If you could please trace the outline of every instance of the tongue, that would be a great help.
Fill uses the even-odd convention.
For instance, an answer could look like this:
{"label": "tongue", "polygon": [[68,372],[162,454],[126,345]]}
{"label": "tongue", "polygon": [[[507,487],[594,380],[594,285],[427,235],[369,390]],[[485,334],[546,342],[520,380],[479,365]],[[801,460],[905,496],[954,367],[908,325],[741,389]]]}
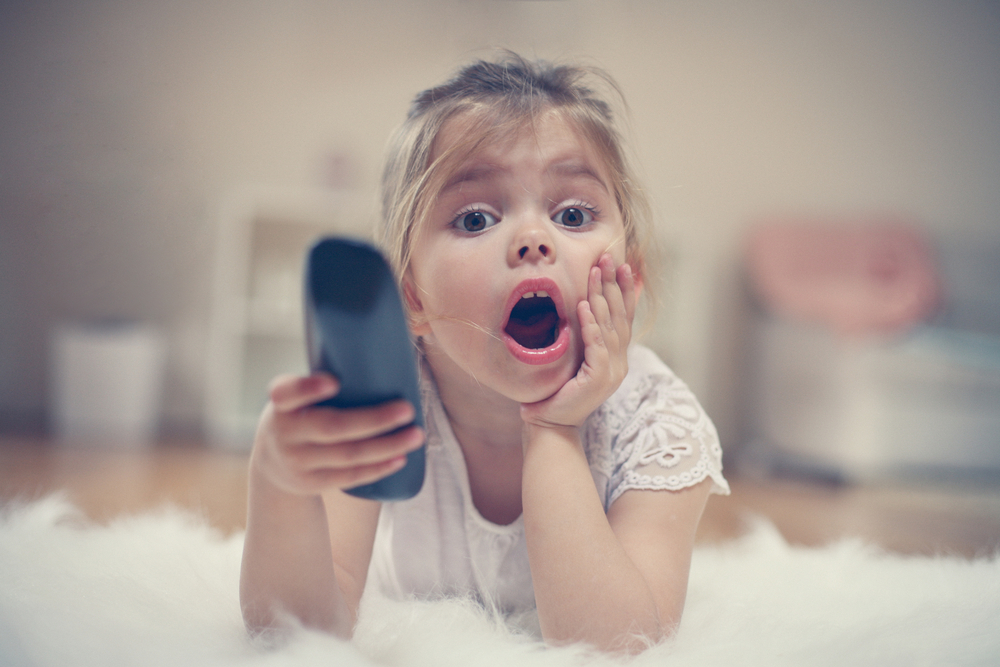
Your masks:
{"label": "tongue", "polygon": [[506,328],[506,332],[523,347],[531,349],[539,349],[550,346],[555,342],[558,322],[558,315],[550,310],[540,311],[524,317],[511,317]]}

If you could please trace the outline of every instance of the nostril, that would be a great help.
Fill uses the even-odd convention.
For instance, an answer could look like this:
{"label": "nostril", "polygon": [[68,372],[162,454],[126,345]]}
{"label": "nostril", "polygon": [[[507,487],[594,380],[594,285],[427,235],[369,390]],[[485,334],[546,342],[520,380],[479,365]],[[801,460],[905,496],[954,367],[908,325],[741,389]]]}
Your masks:
{"label": "nostril", "polygon": [[534,248],[534,244],[530,245],[522,246],[518,251],[519,258],[523,259],[530,253],[534,256],[548,257],[550,250],[545,244],[537,244],[537,255],[531,252]]}

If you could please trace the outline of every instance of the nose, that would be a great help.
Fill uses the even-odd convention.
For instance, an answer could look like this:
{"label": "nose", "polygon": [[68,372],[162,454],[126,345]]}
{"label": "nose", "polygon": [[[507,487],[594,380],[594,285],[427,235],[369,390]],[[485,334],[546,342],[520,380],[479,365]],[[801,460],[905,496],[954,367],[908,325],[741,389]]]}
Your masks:
{"label": "nose", "polygon": [[546,221],[533,221],[520,225],[512,239],[508,255],[508,260],[511,266],[527,262],[531,263],[550,262],[555,259],[555,245]]}

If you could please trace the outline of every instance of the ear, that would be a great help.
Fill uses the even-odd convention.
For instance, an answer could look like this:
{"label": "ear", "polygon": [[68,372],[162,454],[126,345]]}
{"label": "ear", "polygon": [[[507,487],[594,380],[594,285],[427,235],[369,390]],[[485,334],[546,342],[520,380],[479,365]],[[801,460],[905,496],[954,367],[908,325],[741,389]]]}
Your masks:
{"label": "ear", "polygon": [[408,313],[408,321],[411,332],[415,337],[426,336],[430,331],[429,322],[420,299],[418,290],[411,277],[408,276],[403,279],[402,286],[403,295]]}

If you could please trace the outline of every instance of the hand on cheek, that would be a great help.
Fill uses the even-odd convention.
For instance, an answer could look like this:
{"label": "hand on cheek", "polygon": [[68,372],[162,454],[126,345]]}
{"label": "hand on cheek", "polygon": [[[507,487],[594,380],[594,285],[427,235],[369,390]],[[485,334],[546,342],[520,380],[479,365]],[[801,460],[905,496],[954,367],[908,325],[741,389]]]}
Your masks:
{"label": "hand on cheek", "polygon": [[627,373],[627,354],[636,302],[635,282],[629,264],[623,264],[616,269],[610,255],[606,253],[599,258],[597,265],[591,268],[588,283],[588,299],[577,304],[577,312],[584,351],[584,360],[577,374],[552,396],[542,401],[521,406],[521,416],[525,422],[542,426],[578,426],[618,388]]}

